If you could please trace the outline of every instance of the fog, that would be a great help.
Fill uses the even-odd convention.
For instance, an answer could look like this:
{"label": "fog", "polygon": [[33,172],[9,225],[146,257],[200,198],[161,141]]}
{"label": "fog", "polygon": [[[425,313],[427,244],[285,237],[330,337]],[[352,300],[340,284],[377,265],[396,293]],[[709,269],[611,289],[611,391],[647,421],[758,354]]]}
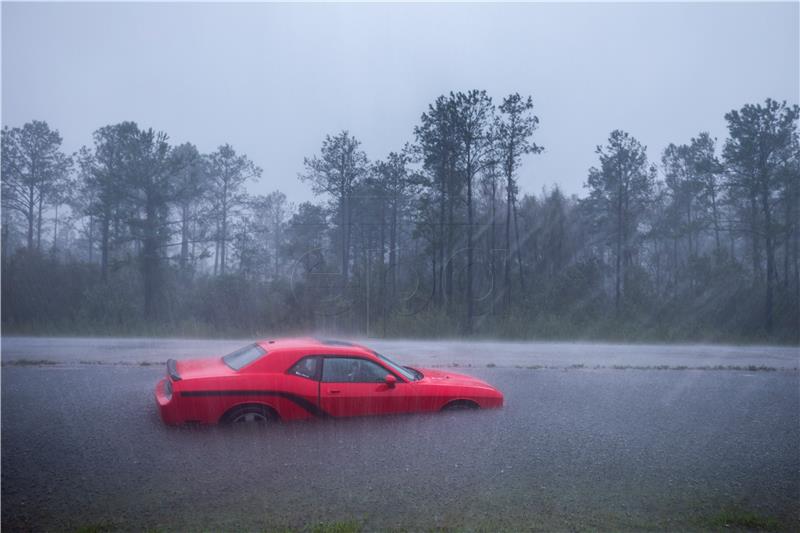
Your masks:
{"label": "fog", "polygon": [[68,153],[92,142],[91,133],[101,126],[127,120],[168,132],[173,143],[194,142],[204,154],[228,141],[266,170],[260,182],[248,184],[250,192],[263,194],[280,188],[294,203],[313,199],[310,188],[295,178],[303,170],[303,158],[317,151],[325,134],[347,129],[360,139],[370,159],[382,158],[411,141],[419,117],[439,94],[476,88],[485,89],[497,99],[513,91],[532,96],[542,124],[538,140],[546,152],[527,159],[519,178],[522,189],[533,194],[556,183],[568,194],[583,194],[587,169],[595,164],[594,149],[615,127],[630,131],[648,147],[653,158],[669,144],[707,130],[720,139],[725,138],[724,112],[768,97],[798,103],[798,3],[677,3],[460,5],[456,4],[368,5],[213,4],[3,3],[2,124],[17,127],[32,119],[45,120],[61,132]]}

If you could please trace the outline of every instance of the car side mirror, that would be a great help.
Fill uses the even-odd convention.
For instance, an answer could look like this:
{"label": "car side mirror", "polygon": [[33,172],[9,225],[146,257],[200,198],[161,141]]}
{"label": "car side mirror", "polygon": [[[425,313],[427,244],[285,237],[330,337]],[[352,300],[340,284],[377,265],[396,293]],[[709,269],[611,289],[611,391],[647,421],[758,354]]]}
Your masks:
{"label": "car side mirror", "polygon": [[391,388],[395,386],[397,382],[397,378],[393,375],[389,374],[385,377],[385,382],[387,386]]}

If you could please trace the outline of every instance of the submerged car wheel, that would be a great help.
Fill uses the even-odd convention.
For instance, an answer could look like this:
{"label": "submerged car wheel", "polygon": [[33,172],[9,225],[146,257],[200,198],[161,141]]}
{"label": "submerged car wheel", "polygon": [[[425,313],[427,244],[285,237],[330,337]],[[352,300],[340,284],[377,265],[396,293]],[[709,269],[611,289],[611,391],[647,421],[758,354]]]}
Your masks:
{"label": "submerged car wheel", "polygon": [[229,424],[242,425],[246,424],[251,425],[266,424],[277,420],[277,416],[274,411],[264,406],[258,405],[247,405],[234,408],[223,417],[223,423]]}
{"label": "submerged car wheel", "polygon": [[459,400],[448,403],[442,409],[442,411],[469,410],[474,410],[479,409],[479,405],[477,403],[467,400]]}

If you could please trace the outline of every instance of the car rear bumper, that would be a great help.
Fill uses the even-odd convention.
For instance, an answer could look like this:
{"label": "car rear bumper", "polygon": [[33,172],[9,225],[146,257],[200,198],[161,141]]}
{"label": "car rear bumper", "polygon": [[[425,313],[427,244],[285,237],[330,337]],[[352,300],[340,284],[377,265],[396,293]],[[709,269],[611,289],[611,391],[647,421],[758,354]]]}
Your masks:
{"label": "car rear bumper", "polygon": [[168,379],[164,378],[157,383],[155,391],[155,396],[161,418],[164,423],[170,425],[176,425],[182,422],[179,416],[174,394],[171,397],[167,395],[166,387]]}

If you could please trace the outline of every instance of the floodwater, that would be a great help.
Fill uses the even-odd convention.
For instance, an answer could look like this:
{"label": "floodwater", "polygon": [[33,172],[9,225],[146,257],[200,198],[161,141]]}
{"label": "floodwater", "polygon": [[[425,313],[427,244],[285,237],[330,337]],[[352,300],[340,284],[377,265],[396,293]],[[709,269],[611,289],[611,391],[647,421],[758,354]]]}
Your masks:
{"label": "floodwater", "polygon": [[2,528],[9,531],[94,530],[308,530],[319,524],[352,523],[367,531],[482,530],[489,531],[560,530],[703,530],[720,527],[719,519],[739,512],[780,530],[800,530],[797,502],[800,498],[800,374],[796,348],[430,341],[366,341],[368,345],[407,364],[450,366],[483,379],[505,392],[506,406],[495,410],[277,424],[262,431],[222,428],[171,428],[160,423],[153,394],[155,384],[164,374],[163,360],[227,352],[247,342],[162,339],[52,339],[3,338],[2,399]]}

